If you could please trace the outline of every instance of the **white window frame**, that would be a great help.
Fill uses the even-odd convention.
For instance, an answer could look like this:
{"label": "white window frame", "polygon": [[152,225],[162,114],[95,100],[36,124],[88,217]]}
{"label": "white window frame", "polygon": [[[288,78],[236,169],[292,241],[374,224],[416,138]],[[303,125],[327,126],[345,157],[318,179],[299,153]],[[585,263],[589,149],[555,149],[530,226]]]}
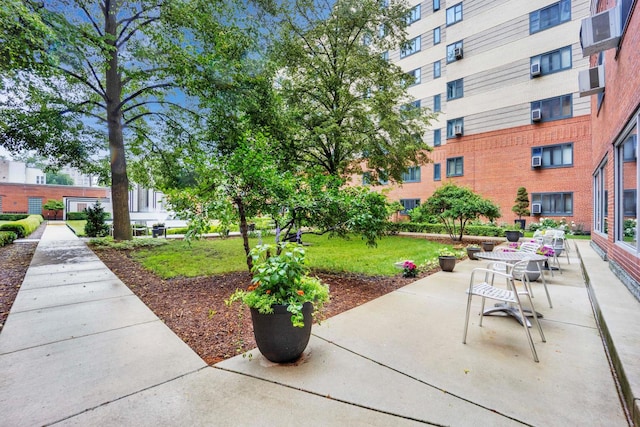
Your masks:
{"label": "white window frame", "polygon": [[[614,145],[614,187],[615,191],[614,200],[615,223],[614,236],[615,243],[636,256],[640,256],[640,247],[638,239],[638,211],[640,192],[640,169],[636,158],[635,163],[635,170],[630,165],[631,161],[625,160],[624,151],[624,145],[629,139],[633,132],[635,132],[637,142],[637,134],[640,127],[640,117],[637,112],[629,123],[628,123],[620,137]],[[629,195],[629,192],[633,192],[635,200],[635,218],[632,218],[633,215],[625,215],[625,193]],[[635,188],[625,188],[625,172],[631,174],[630,181],[635,181]],[[624,223],[626,219],[634,222],[635,226],[631,227]],[[630,234],[632,240],[629,240]]]}

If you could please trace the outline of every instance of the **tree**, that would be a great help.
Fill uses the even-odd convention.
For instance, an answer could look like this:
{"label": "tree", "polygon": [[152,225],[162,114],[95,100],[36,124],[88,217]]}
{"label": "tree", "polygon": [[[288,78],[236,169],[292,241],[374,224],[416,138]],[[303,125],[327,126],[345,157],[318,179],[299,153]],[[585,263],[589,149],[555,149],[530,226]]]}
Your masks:
{"label": "tree", "polygon": [[84,230],[86,235],[89,237],[103,237],[109,235],[109,226],[105,222],[108,214],[105,211],[99,200],[94,206],[86,207],[87,221]]}
{"label": "tree", "polygon": [[46,180],[47,184],[58,185],[67,185],[69,186],[74,185],[74,181],[68,174],[64,174],[51,172],[46,172]]}
{"label": "tree", "polygon": [[295,155],[296,159],[312,167],[320,166],[329,174],[342,177],[368,169],[374,181],[381,173],[391,180],[400,181],[407,167],[425,163],[428,147],[421,138],[434,115],[414,102],[407,91],[411,78],[397,66],[383,57],[384,53],[406,43],[406,19],[409,9],[405,2],[391,2],[387,7],[380,0],[345,0],[331,1],[293,0],[285,3],[296,14],[283,15],[274,52],[275,61],[281,66],[278,84],[298,131],[284,149]]}
{"label": "tree", "polygon": [[530,204],[528,195],[527,191],[525,187],[519,187],[517,191],[517,195],[515,200],[515,204],[512,208],[513,212],[518,215],[518,219],[521,220],[522,216],[526,216],[530,215],[530,211],[528,208]]}
{"label": "tree", "polygon": [[424,210],[426,214],[436,216],[444,225],[452,240],[456,240],[461,241],[466,226],[469,221],[476,219],[481,216],[487,217],[491,222],[500,216],[499,208],[489,200],[483,198],[468,188],[458,186],[452,183],[446,183],[437,189],[427,201],[417,209]]}
{"label": "tree", "polygon": [[52,200],[48,200],[43,206],[43,209],[49,211],[53,211],[54,213],[54,220],[58,218],[57,217],[58,212],[64,210],[64,205],[62,200],[58,200],[50,199]]}
{"label": "tree", "polygon": [[[134,156],[140,154],[142,145],[153,146],[163,125],[180,127],[167,112],[172,108],[184,108],[187,101],[183,95],[179,103],[168,97],[169,92],[191,78],[188,67],[217,76],[216,67],[224,68],[222,57],[238,34],[227,33],[224,25],[210,25],[200,30],[217,43],[218,48],[206,53],[207,64],[179,62],[169,47],[178,46],[187,51],[188,39],[184,26],[194,15],[211,14],[211,22],[224,22],[222,3],[196,0],[140,1],[83,0],[51,1],[7,0],[0,9],[0,39],[6,43],[0,51],[10,57],[3,87],[7,95],[0,105],[0,142],[11,151],[34,150],[57,166],[70,164],[88,172],[97,165],[108,140],[109,170],[114,221],[114,239],[131,239],[128,203],[129,178],[127,171],[127,152]],[[170,35],[163,32],[169,27],[174,30]]]}

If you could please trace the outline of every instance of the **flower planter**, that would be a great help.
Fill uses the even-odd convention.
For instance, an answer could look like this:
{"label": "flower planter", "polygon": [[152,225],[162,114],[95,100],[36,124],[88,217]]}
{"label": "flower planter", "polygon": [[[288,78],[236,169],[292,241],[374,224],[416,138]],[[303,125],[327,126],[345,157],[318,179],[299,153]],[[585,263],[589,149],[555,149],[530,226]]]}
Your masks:
{"label": "flower planter", "polygon": [[518,242],[521,237],[522,236],[520,231],[514,230],[507,230],[509,231],[505,231],[505,235],[506,239],[510,242]]}
{"label": "flower planter", "polygon": [[466,247],[467,254],[470,260],[478,260],[478,258],[476,258],[475,254],[481,251],[481,248],[477,247],[468,247],[467,249]]}
{"label": "flower planter", "polygon": [[540,275],[540,273],[538,269],[538,266],[536,262],[530,261],[527,266],[527,277],[530,282],[533,282],[539,279]]}
{"label": "flower planter", "polygon": [[486,242],[482,242],[482,249],[486,252],[488,252],[493,251],[495,244],[494,242],[488,241]]}
{"label": "flower planter", "polygon": [[442,271],[451,272],[453,271],[456,263],[456,257],[454,256],[440,256],[439,259],[439,264]]}
{"label": "flower planter", "polygon": [[302,328],[293,326],[291,320],[291,313],[287,311],[287,305],[273,305],[274,313],[268,314],[260,314],[256,308],[250,308],[252,318],[254,334],[258,348],[263,355],[269,360],[275,363],[283,363],[292,362],[299,358],[307,346],[310,338],[312,324],[313,320],[312,316],[313,306],[310,302],[306,302],[303,306],[304,324]]}

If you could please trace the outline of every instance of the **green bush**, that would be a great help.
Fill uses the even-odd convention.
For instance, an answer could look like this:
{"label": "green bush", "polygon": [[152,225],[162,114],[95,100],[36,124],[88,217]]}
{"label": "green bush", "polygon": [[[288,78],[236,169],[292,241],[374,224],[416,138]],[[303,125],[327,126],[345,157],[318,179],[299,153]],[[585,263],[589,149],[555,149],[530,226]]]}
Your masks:
{"label": "green bush", "polygon": [[26,218],[22,219],[8,223],[4,224],[0,227],[0,231],[10,231],[15,233],[19,238],[23,238],[29,235],[36,230],[43,221],[43,217],[40,215],[30,215]]}
{"label": "green bush", "polygon": [[67,212],[66,217],[67,220],[85,220],[87,219],[87,215],[86,212]]}
{"label": "green bush", "polygon": [[[405,222],[403,223],[390,223],[388,227],[388,232],[392,234],[400,232],[426,233],[433,234],[448,234],[444,224],[438,223],[421,223]],[[465,228],[465,235],[480,236],[504,236],[504,230],[497,226],[496,225],[484,225],[467,225]]]}
{"label": "green bush", "polygon": [[0,247],[4,246],[11,243],[17,238],[17,234],[13,232],[9,231],[0,231]]}
{"label": "green bush", "polygon": [[0,214],[0,220],[5,221],[17,221],[28,217],[30,215],[26,214]]}
{"label": "green bush", "polygon": [[94,206],[90,206],[86,208],[87,220],[84,231],[87,236],[92,237],[103,237],[109,235],[109,226],[104,222],[108,216],[99,200]]}

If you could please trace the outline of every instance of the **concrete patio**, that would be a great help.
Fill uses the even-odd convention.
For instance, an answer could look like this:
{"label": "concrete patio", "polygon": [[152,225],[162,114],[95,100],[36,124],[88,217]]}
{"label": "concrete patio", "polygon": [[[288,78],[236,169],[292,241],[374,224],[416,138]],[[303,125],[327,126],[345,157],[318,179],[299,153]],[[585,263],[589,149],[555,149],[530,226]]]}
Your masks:
{"label": "concrete patio", "polygon": [[[302,358],[293,365],[274,365],[253,350],[250,357],[239,356],[209,367],[160,320],[64,226],[48,225],[5,326],[0,335],[0,410],[3,426],[55,425],[312,425],[419,425],[488,426],[526,425],[545,426],[590,425],[629,426],[598,326],[601,321],[623,389],[637,422],[640,334],[627,326],[640,323],[640,306],[585,241],[570,241],[578,247],[571,252],[571,264],[562,258],[563,273],[547,277],[554,308],[549,308],[541,284],[535,285],[537,310],[543,314],[542,325],[548,342],[542,344],[536,331],[532,331],[540,363],[534,363],[521,326],[511,318],[486,317],[481,329],[478,324],[479,299],[474,306],[466,345],[461,343],[470,270],[486,263],[466,260],[457,264],[454,273],[438,273],[314,326],[311,342]],[[596,298],[594,312],[590,295]]]}

